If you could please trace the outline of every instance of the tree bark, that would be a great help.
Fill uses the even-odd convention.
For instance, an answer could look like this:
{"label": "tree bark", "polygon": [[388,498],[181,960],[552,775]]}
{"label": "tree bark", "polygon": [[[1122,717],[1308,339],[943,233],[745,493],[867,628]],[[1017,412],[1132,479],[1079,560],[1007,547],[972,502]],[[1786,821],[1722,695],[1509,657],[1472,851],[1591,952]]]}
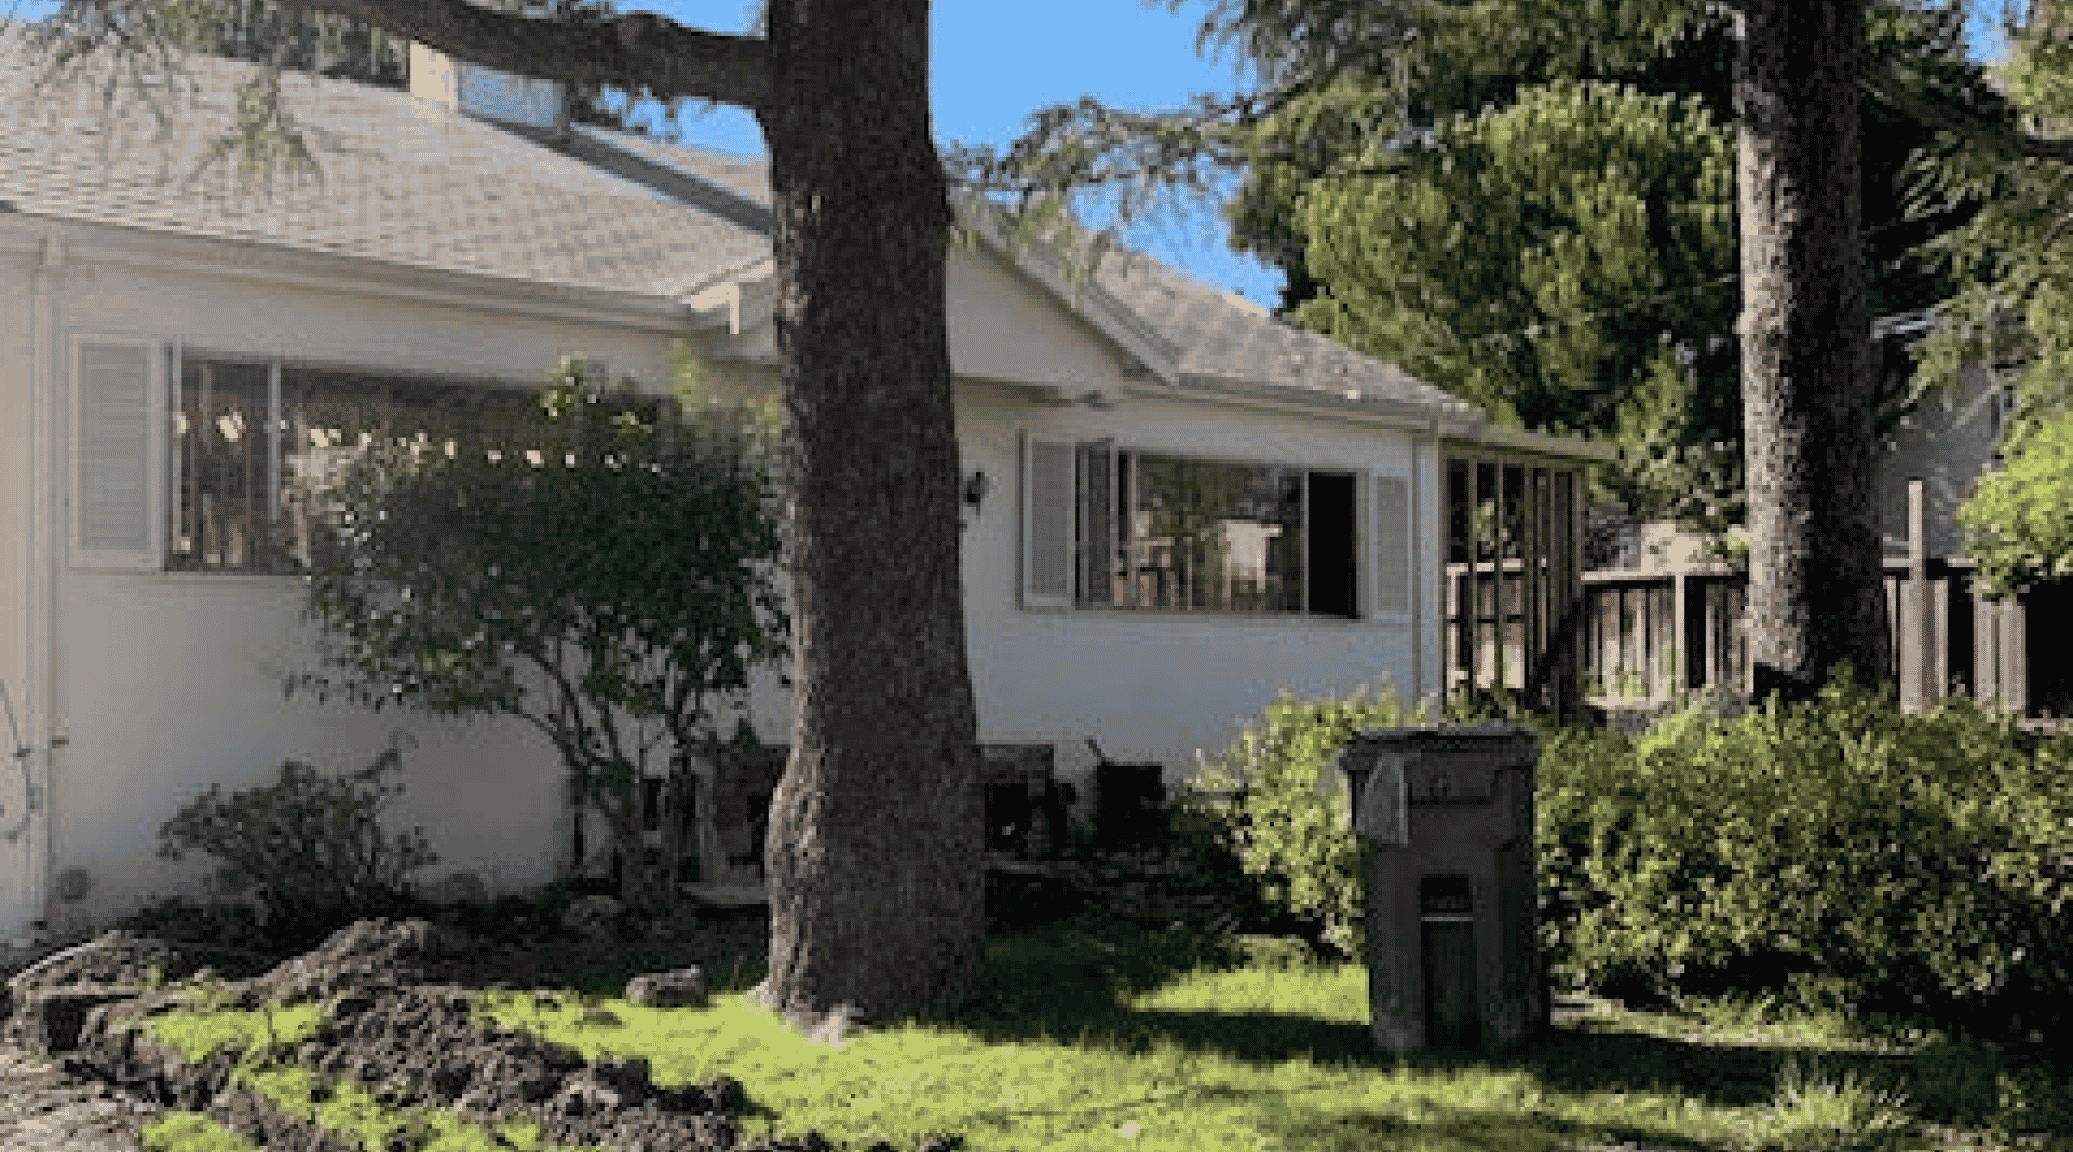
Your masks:
{"label": "tree bark", "polygon": [[766,39],[714,35],[642,12],[584,27],[522,18],[460,0],[281,0],[290,7],[335,13],[384,27],[456,56],[526,75],[731,103],[757,113],[770,151],[778,293],[775,319],[786,417],[785,518],[793,627],[795,709],[791,757],[771,807],[765,858],[773,924],[769,978],[758,992],[766,1005],[804,1026],[846,1005],[864,1018],[884,1020],[968,999],[983,923],[982,812],[975,709],[966,658],[957,505],[959,471],[945,314],[945,261],[952,216],[928,118],[928,0],[771,0]]}
{"label": "tree bark", "polygon": [[1808,691],[1846,660],[1859,684],[1890,684],[1893,678],[1873,472],[1875,459],[1868,319],[1860,238],[1859,92],[1867,0],[1744,0],[1734,88],[1739,122],[1738,182],[1743,309],[1740,326],[1750,538],[1748,618],[1752,657]]}
{"label": "tree bark", "polygon": [[765,863],[773,920],[769,978],[759,990],[764,1004],[799,1023],[849,1005],[866,1019],[886,1020],[967,999],[985,910],[980,866],[981,810],[975,710],[966,661],[956,496],[959,472],[945,316],[945,262],[951,217],[945,176],[930,134],[927,85],[929,4],[924,0],[777,0],[769,6],[770,100],[757,111],[770,149],[779,291],[775,315],[785,409],[787,566],[793,610],[795,713],[791,758],[772,802]]}
{"label": "tree bark", "polygon": [[768,98],[767,43],[761,39],[722,35],[685,27],[654,13],[635,12],[590,24],[531,18],[489,7],[476,0],[275,0],[287,8],[345,16],[482,65],[532,77],[576,84],[611,85],[664,100],[676,98],[709,99],[755,109]]}

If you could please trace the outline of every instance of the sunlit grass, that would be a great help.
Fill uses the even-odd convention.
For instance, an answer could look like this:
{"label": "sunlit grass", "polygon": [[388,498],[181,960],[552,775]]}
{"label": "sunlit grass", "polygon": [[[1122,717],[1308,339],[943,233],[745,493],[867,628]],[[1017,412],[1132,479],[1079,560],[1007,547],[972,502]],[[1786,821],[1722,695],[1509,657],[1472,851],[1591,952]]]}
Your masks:
{"label": "sunlit grass", "polygon": [[[658,1010],[565,995],[516,993],[489,998],[482,1010],[502,1026],[521,1028],[574,1047],[588,1058],[646,1056],[660,1084],[688,1084],[724,1071],[746,1085],[753,1106],[744,1126],[752,1133],[815,1130],[850,1148],[881,1138],[905,1149],[927,1133],[963,1133],[974,1152],[1104,1149],[1350,1152],[1380,1147],[1456,1152],[1567,1150],[1635,1142],[1773,1152],[1823,1152],[1882,1144],[1894,1133],[1887,1112],[1860,1115],[1822,1095],[1818,1078],[1730,1104],[1669,1086],[1623,1085],[1617,1090],[1555,1088],[1530,1062],[1388,1058],[1369,1043],[1367,974],[1361,966],[1299,964],[1250,951],[1255,967],[1200,966],[1149,982],[1116,944],[1063,930],[989,955],[990,980],[1022,1013],[1013,1019],[981,1009],[967,1021],[916,1023],[853,1031],[840,1048],[814,1044],[735,994],[716,995],[706,1009]],[[1876,1120],[1877,1140],[1850,1144],[1851,1120]],[[1861,1100],[1853,1081],[1837,1099]],[[1837,1116],[1836,1139],[1822,1143]]]}
{"label": "sunlit grass", "polygon": [[159,1114],[144,1126],[140,1134],[146,1152],[264,1152],[258,1146],[219,1125],[210,1117],[196,1112],[169,1110]]}
{"label": "sunlit grass", "polygon": [[273,1043],[288,1044],[308,1038],[324,1020],[326,1010],[321,1003],[311,1002],[282,1007],[253,1010],[209,1009],[206,999],[200,1002],[198,1011],[172,1013],[151,1018],[149,1026],[153,1036],[175,1049],[188,1062],[198,1062],[219,1049],[232,1044],[247,1048]]}
{"label": "sunlit grass", "polygon": [[[761,968],[722,966],[706,1008],[658,1009],[567,991],[486,992],[477,1006],[484,1021],[566,1044],[590,1059],[645,1057],[659,1085],[699,1084],[722,1072],[743,1083],[750,1103],[739,1117],[746,1139],[816,1130],[850,1152],[881,1139],[906,1152],[927,1134],[962,1134],[968,1152],[1070,1152],[1074,1150],[1364,1152],[1588,1152],[1633,1147],[1726,1152],[1881,1152],[1908,1147],[2073,1149],[2056,1117],[2067,1094],[2031,1065],[1989,1049],[1866,1041],[1842,1017],[1785,1018],[1769,1007],[1719,1003],[1681,1012],[1633,1013],[1603,1001],[1572,1004],[1554,1034],[1516,1054],[1392,1057],[1372,1045],[1365,968],[1318,963],[1284,941],[1242,940],[1218,950],[1200,938],[1077,922],[988,940],[978,1000],[958,1015],[853,1029],[838,1047],[814,1043],[745,999]],[[388,1107],[359,1084],[329,1084],[291,1063],[241,1068],[238,1081],[368,1148],[405,1138],[433,1152],[539,1147],[527,1131],[486,1132],[442,1111]],[[189,1120],[159,1120],[153,1152],[246,1152]],[[199,1048],[204,1037],[265,1038],[252,1013],[221,1013],[181,1025]],[[2039,1135],[2008,1138],[2004,1123],[2018,1119]],[[276,1012],[274,1036],[305,1026]]]}

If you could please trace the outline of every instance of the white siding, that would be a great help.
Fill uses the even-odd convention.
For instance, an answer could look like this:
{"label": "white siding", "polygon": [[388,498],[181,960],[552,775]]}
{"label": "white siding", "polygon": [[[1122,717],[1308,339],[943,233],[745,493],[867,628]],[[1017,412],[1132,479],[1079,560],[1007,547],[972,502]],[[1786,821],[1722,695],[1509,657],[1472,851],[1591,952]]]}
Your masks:
{"label": "white siding", "polygon": [[[977,265],[986,297],[966,296],[953,354],[958,364],[1106,386],[1117,398],[1109,410],[1041,403],[1026,389],[965,379],[957,397],[963,472],[985,471],[992,489],[962,534],[971,659],[984,741],[1050,741],[1068,779],[1089,768],[1088,736],[1119,760],[1161,761],[1174,781],[1191,772],[1197,751],[1216,755],[1276,693],[1340,693],[1388,682],[1416,693],[1410,617],[1385,614],[1362,620],[1025,607],[1024,440],[1069,444],[1112,438],[1118,448],[1254,459],[1379,478],[1409,478],[1415,465],[1409,434],[1326,417],[1272,414],[1157,396],[1126,396],[1112,349],[1000,270]],[[502,891],[548,880],[566,837],[559,765],[537,735],[513,722],[460,724],[282,697],[283,677],[314,665],[299,585],[287,577],[66,569],[56,578],[51,726],[70,740],[54,757],[53,871],[84,867],[94,880],[87,899],[57,908],[59,931],[102,922],[152,895],[193,890],[205,862],[166,863],[155,856],[157,827],[181,805],[213,782],[234,790],[270,780],[289,756],[335,771],[362,767],[393,739],[403,737],[406,792],[386,817],[395,827],[424,826],[442,858],[425,879],[468,868]],[[111,265],[67,281],[59,314],[64,334],[143,329],[197,350],[286,355],[300,360],[537,382],[565,352],[583,352],[655,385],[669,380],[669,338],[635,329],[518,319],[477,310],[208,277],[149,274]],[[790,702],[773,675],[763,677],[753,698],[755,724],[767,742],[789,739]],[[25,409],[26,356],[0,324],[0,414]],[[721,393],[770,386],[766,368],[723,363],[710,374]],[[0,642],[24,609],[19,577],[0,575]],[[1419,453],[1416,493],[1434,492],[1433,454]],[[25,516],[11,485],[0,485],[0,515]],[[1360,570],[1375,572],[1377,539],[1361,540]],[[55,476],[71,476],[70,442],[56,445]],[[0,445],[20,440],[12,420],[0,420]],[[21,666],[1,642],[0,673]],[[1406,591],[1430,598],[1422,577]]]}

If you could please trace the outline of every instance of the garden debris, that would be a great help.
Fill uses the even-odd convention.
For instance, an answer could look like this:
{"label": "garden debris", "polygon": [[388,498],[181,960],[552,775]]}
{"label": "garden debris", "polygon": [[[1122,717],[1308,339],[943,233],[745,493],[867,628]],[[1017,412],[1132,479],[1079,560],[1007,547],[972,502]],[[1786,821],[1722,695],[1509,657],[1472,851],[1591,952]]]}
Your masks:
{"label": "garden debris", "polygon": [[707,990],[702,970],[695,966],[670,972],[645,974],[633,977],[626,985],[623,997],[630,1004],[657,1008],[704,1007],[707,1001]]}
{"label": "garden debris", "polygon": [[590,895],[577,900],[570,904],[563,917],[563,926],[570,931],[591,939],[601,938],[609,932],[614,921],[622,914],[624,907],[618,899],[603,895]]}

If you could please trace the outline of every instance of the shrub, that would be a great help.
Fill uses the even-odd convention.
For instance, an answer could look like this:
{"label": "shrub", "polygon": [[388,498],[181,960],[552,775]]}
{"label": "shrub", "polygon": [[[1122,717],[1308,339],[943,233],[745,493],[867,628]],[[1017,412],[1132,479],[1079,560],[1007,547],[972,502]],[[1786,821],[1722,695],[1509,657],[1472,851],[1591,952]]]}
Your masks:
{"label": "shrub", "polygon": [[224,902],[197,902],[178,895],[152,901],[117,921],[115,928],[184,946],[185,951],[198,952],[209,967],[232,979],[259,975],[287,954],[247,904]]}
{"label": "shrub", "polygon": [[1177,803],[1184,821],[1216,828],[1248,873],[1264,880],[1263,895],[1274,906],[1321,923],[1321,939],[1346,955],[1362,955],[1363,888],[1358,844],[1346,816],[1344,799],[1331,765],[1334,753],[1360,730],[1428,723],[1428,707],[1409,711],[1387,690],[1372,698],[1360,690],[1345,698],[1303,701],[1284,695],[1266,708],[1231,748],[1184,783]]}
{"label": "shrub", "polygon": [[[1496,711],[1535,730],[1542,743],[1537,772],[1542,935],[1551,969],[1569,983],[1609,995],[1662,1003],[1692,996],[1760,999],[1790,1009],[1896,1016],[2017,1035],[2073,1021],[2073,937],[2061,926],[2073,892],[2073,738],[2032,743],[2014,726],[1957,697],[1924,714],[1903,715],[1888,697],[1856,688],[1843,678],[1812,702],[1725,715],[1709,700],[1696,701],[1638,734],[1550,724],[1502,700],[1448,710],[1453,722]],[[1424,723],[1427,708],[1410,715],[1391,697],[1277,701],[1180,793],[1187,818],[1213,828],[1279,908],[1321,921],[1326,941],[1355,956],[1363,949],[1360,857],[1330,765],[1333,753],[1360,729]]]}
{"label": "shrub", "polygon": [[1902,715],[1891,699],[1838,679],[1813,703],[1754,709],[1730,721],[1702,707],[1690,707],[1631,740],[1597,734],[1559,743],[1544,754],[1538,779],[1545,915],[1560,967],[1577,981],[1613,995],[1653,998],[1729,994],[1769,995],[1833,1011],[1893,1013],[1979,1027],[2035,1027],[2065,1016],[2072,945],[2056,920],[2073,897],[2072,741],[2050,741],[2028,754],[2011,721],[1992,719],[1963,697],[1920,715]]}
{"label": "shrub", "polygon": [[779,547],[765,414],[716,402],[688,354],[679,363],[680,402],[674,407],[638,394],[628,382],[609,390],[596,363],[566,356],[529,414],[505,413],[479,436],[462,428],[411,433],[412,424],[359,432],[365,444],[321,489],[326,530],[313,534],[306,563],[307,616],[317,624],[324,671],[292,675],[287,687],[378,709],[399,705],[453,717],[515,716],[545,736],[567,768],[579,804],[603,817],[623,901],[665,912],[676,908],[696,855],[690,820],[696,764],[759,755],[746,721],[728,738],[722,715],[745,700],[752,672],[784,656],[785,611],[775,580]]}
{"label": "shrub", "polygon": [[222,861],[210,879],[217,890],[233,895],[250,892],[264,911],[270,935],[318,938],[329,929],[356,918],[390,911],[408,902],[408,874],[437,860],[420,829],[389,836],[379,827],[378,812],[402,788],[380,779],[400,766],[400,754],[392,748],[358,771],[331,778],[296,760],[284,762],[277,782],[222,796],[221,785],[213,785],[160,826],[160,856],[177,860],[190,851],[201,851]]}

